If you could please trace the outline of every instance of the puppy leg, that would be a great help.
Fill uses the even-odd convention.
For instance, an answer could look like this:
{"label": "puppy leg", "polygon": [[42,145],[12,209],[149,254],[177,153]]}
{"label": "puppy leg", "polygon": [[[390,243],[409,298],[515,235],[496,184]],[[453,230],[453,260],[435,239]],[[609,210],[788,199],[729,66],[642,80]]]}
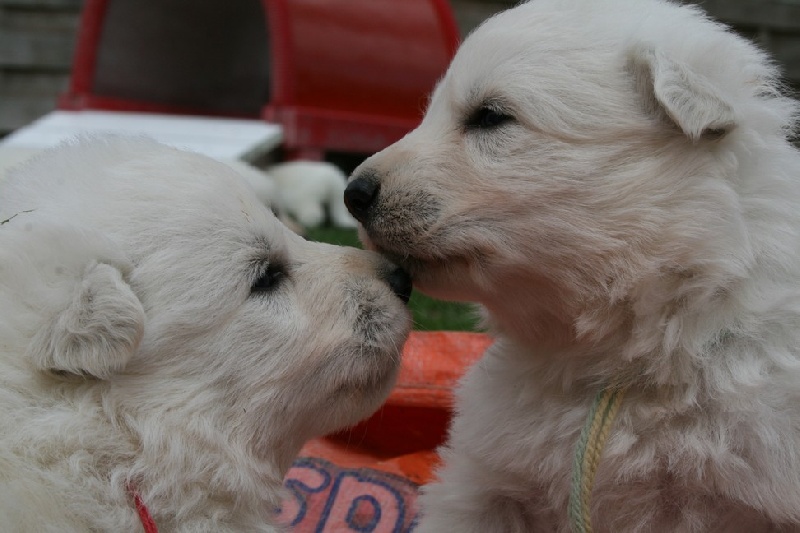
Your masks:
{"label": "puppy leg", "polygon": [[320,204],[314,201],[307,200],[303,202],[295,207],[295,217],[302,226],[306,228],[315,228],[321,226],[325,219],[325,214],[324,207]]}
{"label": "puppy leg", "polygon": [[108,264],[92,262],[86,269],[82,279],[77,283],[69,305],[36,333],[29,348],[29,356],[40,369],[52,371],[106,378],[123,368],[135,351],[143,335],[145,315],[142,305],[123,278],[119,270]]}

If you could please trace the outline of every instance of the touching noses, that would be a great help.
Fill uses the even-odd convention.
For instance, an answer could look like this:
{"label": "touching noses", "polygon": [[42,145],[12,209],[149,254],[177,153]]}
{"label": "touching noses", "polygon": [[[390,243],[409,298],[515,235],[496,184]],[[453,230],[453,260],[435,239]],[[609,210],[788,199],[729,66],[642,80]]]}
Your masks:
{"label": "touching noses", "polygon": [[360,223],[364,224],[368,220],[371,208],[374,204],[379,192],[380,186],[379,182],[375,176],[371,173],[363,172],[354,178],[347,186],[344,193],[344,201],[349,211]]}

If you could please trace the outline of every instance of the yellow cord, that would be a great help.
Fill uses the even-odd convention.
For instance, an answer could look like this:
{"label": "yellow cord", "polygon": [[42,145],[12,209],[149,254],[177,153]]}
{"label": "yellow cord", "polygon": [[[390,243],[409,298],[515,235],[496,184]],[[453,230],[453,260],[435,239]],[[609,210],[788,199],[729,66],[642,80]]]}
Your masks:
{"label": "yellow cord", "polygon": [[570,523],[573,533],[592,533],[590,503],[593,484],[602,453],[612,425],[621,405],[626,389],[618,387],[606,387],[598,393],[591,407],[577,445],[573,466],[572,486],[570,495],[569,510]]}

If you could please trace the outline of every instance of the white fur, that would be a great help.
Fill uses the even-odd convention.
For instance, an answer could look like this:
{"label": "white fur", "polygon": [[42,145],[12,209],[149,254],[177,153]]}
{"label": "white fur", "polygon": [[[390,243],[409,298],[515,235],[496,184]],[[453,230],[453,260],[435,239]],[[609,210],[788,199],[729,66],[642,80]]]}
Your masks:
{"label": "white fur", "polygon": [[328,162],[296,161],[278,164],[268,168],[266,172],[277,185],[280,205],[283,211],[305,228],[314,228],[322,225],[326,220],[326,210],[334,227],[355,228],[358,224],[348,212],[343,201],[343,192],[346,185],[347,176],[336,166]]}
{"label": "white fur", "polygon": [[41,149],[15,146],[7,144],[0,144],[0,184],[4,180],[8,173],[14,168],[25,162],[38,153]]}
{"label": "white fur", "polygon": [[[302,444],[309,438],[350,425],[372,413],[388,394],[397,372],[401,346],[410,324],[408,313],[385,280],[394,267],[375,253],[308,242],[283,227],[226,164],[141,139],[108,138],[63,146],[37,156],[10,176],[0,197],[0,530],[12,532],[142,531],[130,489],[138,491],[161,532],[276,531],[271,514],[281,500],[282,477]],[[250,286],[267,268],[284,273],[266,291],[253,293]]]}
{"label": "white fur", "polygon": [[[466,39],[434,93],[421,127],[357,168],[353,179],[378,180],[380,193],[362,219],[365,244],[407,265],[421,290],[443,298],[481,302],[496,342],[459,385],[456,411],[438,480],[423,491],[420,532],[569,531],[567,508],[574,448],[592,400],[604,384],[618,380],[630,386],[602,457],[594,488],[592,510],[595,531],[706,532],[800,531],[800,154],[786,139],[795,125],[797,103],[780,95],[775,67],[758,48],[705,17],[697,7],[681,7],[663,0],[533,0],[490,19]],[[475,126],[481,107],[509,117],[495,128]]]}
{"label": "white fur", "polygon": [[242,176],[252,188],[256,194],[257,198],[266,206],[275,212],[279,209],[279,194],[277,185],[273,179],[265,172],[251,164],[237,159],[226,159],[223,162],[230,166]]}

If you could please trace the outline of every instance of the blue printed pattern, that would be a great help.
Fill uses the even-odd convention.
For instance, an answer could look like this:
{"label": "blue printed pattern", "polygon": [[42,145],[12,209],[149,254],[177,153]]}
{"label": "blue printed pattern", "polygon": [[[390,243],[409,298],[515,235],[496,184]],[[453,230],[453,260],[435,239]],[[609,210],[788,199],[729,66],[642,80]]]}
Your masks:
{"label": "blue printed pattern", "polygon": [[372,533],[405,533],[413,530],[417,518],[416,503],[418,486],[406,478],[377,470],[366,468],[346,469],[319,458],[304,457],[296,460],[283,482],[290,494],[279,512],[281,523],[288,524],[295,533],[347,532]]}

